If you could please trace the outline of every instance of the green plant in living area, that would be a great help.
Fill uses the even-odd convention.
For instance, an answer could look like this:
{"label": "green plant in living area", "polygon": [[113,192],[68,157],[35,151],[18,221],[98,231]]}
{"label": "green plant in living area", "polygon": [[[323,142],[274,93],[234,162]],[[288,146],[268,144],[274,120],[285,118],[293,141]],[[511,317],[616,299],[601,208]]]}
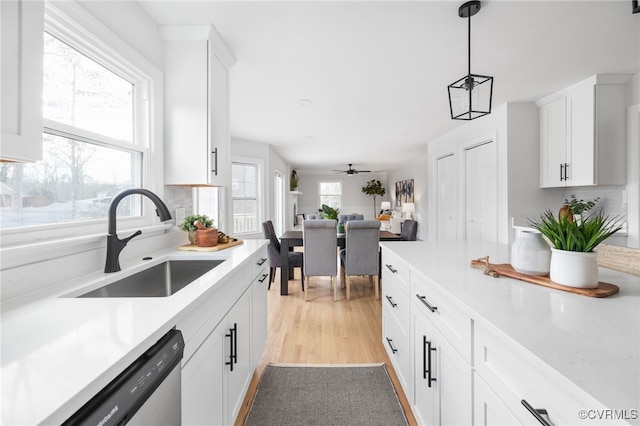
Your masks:
{"label": "green plant in living area", "polygon": [[541,215],[540,220],[529,220],[532,227],[540,232],[551,242],[555,249],[576,252],[592,252],[601,242],[622,228],[622,220],[618,216],[611,218],[605,216],[602,210],[585,216],[585,214],[596,205],[598,198],[591,201],[578,200],[572,195],[570,200],[565,199],[565,203],[560,210],[557,219],[553,212],[549,209]]}
{"label": "green plant in living area", "polygon": [[322,207],[322,212],[321,214],[323,218],[337,220],[338,218],[339,213],[339,209],[335,209],[325,204],[322,204],[321,209]]}
{"label": "green plant in living area", "polygon": [[376,196],[385,196],[386,190],[382,185],[380,181],[375,179],[371,179],[373,180],[368,181],[364,187],[362,187],[362,192],[368,195],[373,197],[373,217],[376,217]]}

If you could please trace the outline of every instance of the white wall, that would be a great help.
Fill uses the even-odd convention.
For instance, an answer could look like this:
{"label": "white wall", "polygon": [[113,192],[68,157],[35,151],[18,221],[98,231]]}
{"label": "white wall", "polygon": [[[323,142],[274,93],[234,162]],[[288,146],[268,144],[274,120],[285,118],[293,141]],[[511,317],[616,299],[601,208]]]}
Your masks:
{"label": "white wall", "polygon": [[[299,190],[302,194],[299,198],[299,213],[309,214],[310,213],[316,213],[321,206],[319,200],[319,182],[341,182],[343,191],[342,196],[342,207],[339,209],[341,214],[359,213],[364,215],[366,219],[371,219],[375,217],[380,210],[380,205],[382,201],[391,201],[390,197],[394,190],[393,184],[390,184],[387,178],[387,173],[366,173],[350,176],[344,174],[328,173],[315,173],[302,171],[298,171],[299,183]],[[382,197],[376,197],[375,213],[373,197],[367,195],[362,192],[362,188],[366,183],[373,179],[380,180],[387,193]]]}
{"label": "white wall", "polygon": [[77,2],[86,10],[159,69],[163,69],[163,47],[157,25],[136,1],[116,1],[82,0]]}

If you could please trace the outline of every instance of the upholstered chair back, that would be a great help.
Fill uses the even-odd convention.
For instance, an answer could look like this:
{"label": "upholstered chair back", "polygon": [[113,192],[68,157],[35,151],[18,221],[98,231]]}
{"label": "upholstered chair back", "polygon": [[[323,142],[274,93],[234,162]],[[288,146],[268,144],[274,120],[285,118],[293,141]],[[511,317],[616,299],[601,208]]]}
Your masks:
{"label": "upholstered chair back", "polygon": [[323,220],[303,220],[303,242],[305,259],[304,266],[304,272],[305,276],[337,276],[337,222],[334,220]]}

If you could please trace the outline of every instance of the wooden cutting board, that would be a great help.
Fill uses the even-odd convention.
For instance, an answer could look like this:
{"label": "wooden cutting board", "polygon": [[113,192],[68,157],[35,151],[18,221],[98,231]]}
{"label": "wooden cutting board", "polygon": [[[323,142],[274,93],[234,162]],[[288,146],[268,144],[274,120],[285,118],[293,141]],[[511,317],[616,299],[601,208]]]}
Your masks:
{"label": "wooden cutting board", "polygon": [[562,285],[551,281],[549,277],[537,276],[529,275],[520,273],[514,270],[510,264],[492,264],[488,262],[489,256],[471,261],[471,267],[484,269],[484,274],[496,277],[504,276],[555,289],[591,297],[602,298],[615,294],[619,292],[619,287],[613,284],[603,282],[599,282],[598,287],[590,289],[586,288],[579,288]]}
{"label": "wooden cutting board", "polygon": [[192,244],[178,246],[177,249],[180,251],[186,251],[209,252],[214,252],[242,244],[244,240],[239,240],[235,240],[228,243],[221,244],[221,242],[215,246],[209,247],[200,247],[196,245]]}

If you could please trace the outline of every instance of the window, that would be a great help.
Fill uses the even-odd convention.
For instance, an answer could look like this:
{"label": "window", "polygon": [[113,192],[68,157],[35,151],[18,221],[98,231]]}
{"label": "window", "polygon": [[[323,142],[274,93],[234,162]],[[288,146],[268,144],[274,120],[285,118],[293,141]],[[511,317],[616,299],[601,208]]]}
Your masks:
{"label": "window", "polygon": [[342,190],[342,182],[320,182],[320,205],[325,204],[335,209],[341,208]]}
{"label": "window", "polygon": [[259,165],[254,163],[236,162],[232,162],[232,187],[233,209],[233,232],[236,234],[259,232],[258,225],[260,221],[259,214]]}
{"label": "window", "polygon": [[[142,110],[145,104],[138,99],[148,98],[143,80],[133,67],[109,56],[103,47],[92,44],[91,38],[76,36],[71,29],[49,25],[44,35],[43,109],[44,125],[42,161],[27,164],[5,163],[0,165],[0,229],[105,219],[111,198],[124,189],[141,186],[146,149],[139,135],[149,133],[141,130],[148,114]],[[119,206],[118,216],[139,217],[143,215],[141,197],[127,197]]]}

